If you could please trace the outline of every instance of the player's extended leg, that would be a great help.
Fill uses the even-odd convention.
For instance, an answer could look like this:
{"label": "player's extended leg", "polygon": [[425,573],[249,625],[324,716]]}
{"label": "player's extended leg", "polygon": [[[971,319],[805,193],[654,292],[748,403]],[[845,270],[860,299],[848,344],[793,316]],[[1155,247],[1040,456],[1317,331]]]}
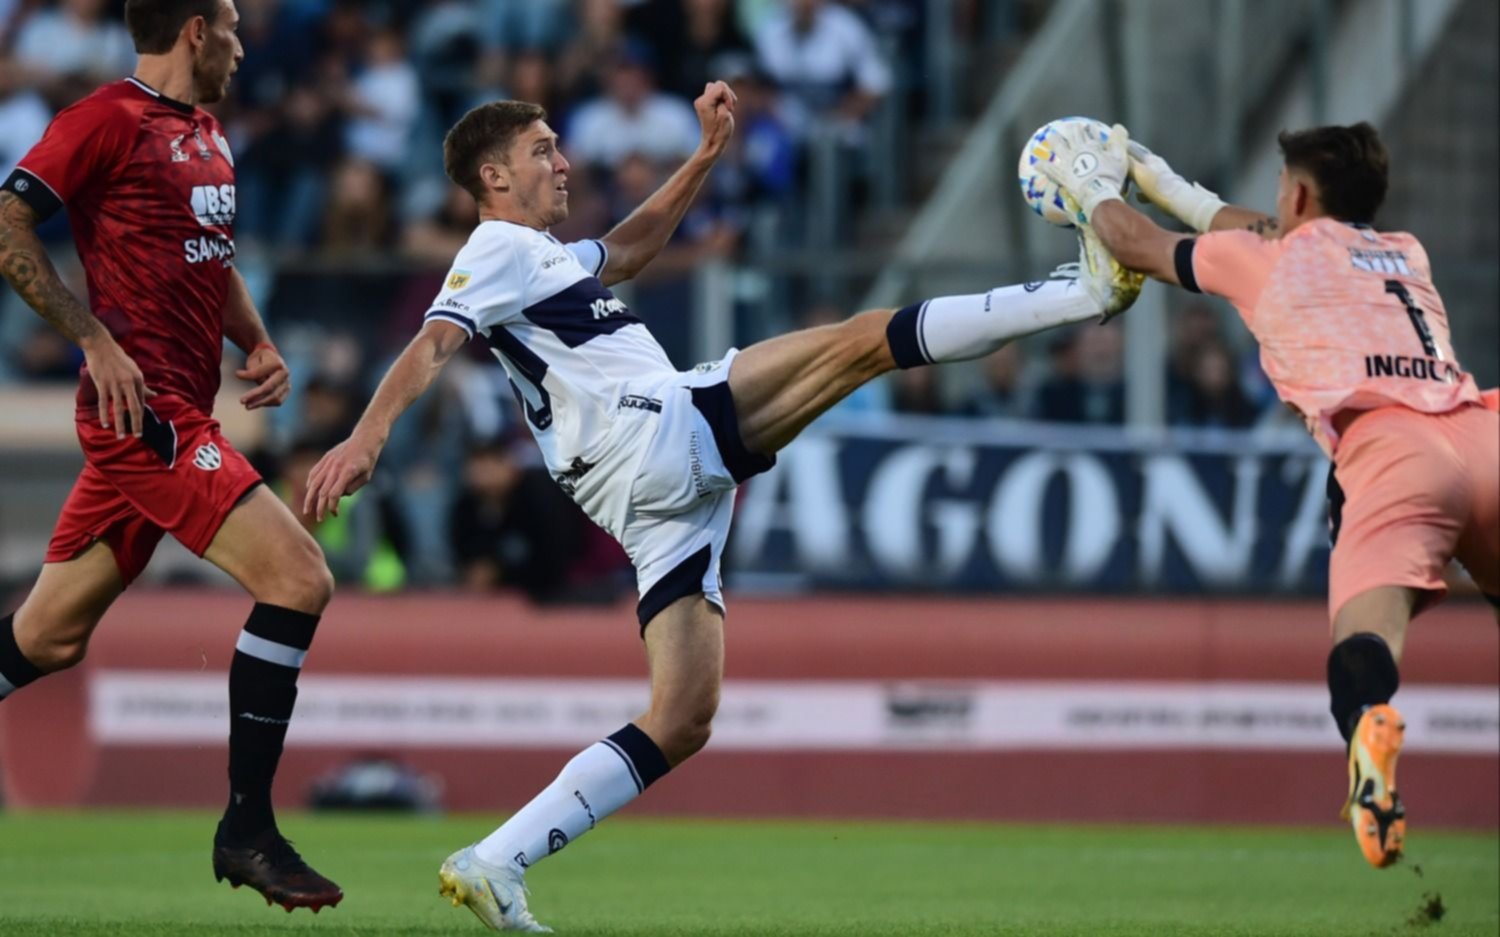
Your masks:
{"label": "player's extended leg", "polygon": [[236,886],[247,884],[287,908],[335,905],[343,897],[340,888],[308,867],[277,830],[270,793],[297,695],[296,681],[322,612],[332,596],[333,582],[320,547],[280,500],[262,485],[252,490],[227,517],[203,555],[242,584],[256,602],[236,645],[228,677],[231,718],[229,753],[230,799],[216,834],[213,859],[216,876]]}
{"label": "player's extended leg", "polygon": [[44,675],[76,665],[83,659],[89,638],[111,604],[126,588],[111,550],[105,543],[99,540],[70,561],[46,563],[28,597],[14,614],[0,618],[0,700]]}
{"label": "player's extended leg", "polygon": [[487,838],[450,856],[440,871],[440,892],[457,904],[467,905],[484,923],[497,930],[546,931],[529,913],[523,881],[526,868],[558,851],[634,799],[669,770],[699,751],[707,742],[718,703],[723,670],[724,648],[722,612],[698,593],[678,600],[653,617],[644,631],[651,676],[651,701],[647,712],[606,739],[587,748],[572,759],[551,784]]}
{"label": "player's extended leg", "polygon": [[1403,850],[1406,821],[1396,784],[1396,765],[1404,740],[1405,721],[1389,702],[1399,687],[1398,663],[1411,618],[1422,596],[1418,589],[1385,585],[1362,592],[1345,601],[1336,614],[1333,626],[1334,646],[1327,664],[1332,716],[1348,745],[1349,795],[1341,815],[1350,820],[1363,855],[1374,867],[1383,868],[1397,862]]}
{"label": "player's extended leg", "polygon": [[896,310],[865,311],[841,323],[796,332],[752,345],[735,358],[728,376],[742,439],[749,451],[770,456],[791,442],[814,419],[863,384],[890,370],[974,359],[988,355],[1013,340],[1056,327],[1105,318],[1127,309],[1140,291],[1142,277],[1119,268],[1097,243],[1085,240],[1085,265],[1061,278],[992,290],[983,294],[937,298]]}

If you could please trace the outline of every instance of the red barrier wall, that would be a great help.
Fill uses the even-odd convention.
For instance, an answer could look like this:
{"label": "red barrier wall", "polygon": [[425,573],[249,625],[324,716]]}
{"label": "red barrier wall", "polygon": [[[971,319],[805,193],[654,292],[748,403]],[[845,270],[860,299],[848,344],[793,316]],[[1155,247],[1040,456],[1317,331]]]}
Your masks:
{"label": "red barrier wall", "polygon": [[[1131,682],[1321,684],[1327,648],[1325,611],[1318,603],[971,599],[860,597],[733,601],[728,626],[728,681],[934,680]],[[646,812],[715,815],[886,816],[1090,821],[1123,820],[1331,823],[1343,794],[1344,770],[1338,750],[1024,749],[1002,751],[920,750],[714,750],[663,780],[635,809]],[[128,593],[104,623],[82,668],[38,682],[0,705],[0,776],[10,806],[97,804],[212,805],[224,796],[224,743],[101,744],[89,734],[89,682],[99,674],[155,671],[224,673],[249,602],[235,593],[143,591]],[[645,664],[630,606],[540,611],[513,600],[412,594],[391,598],[337,597],[308,659],[305,674],[458,677],[640,678]],[[443,777],[450,808],[512,810],[548,781],[577,744],[563,746],[492,749],[423,747],[399,750],[400,758]],[[1419,618],[1403,664],[1403,685],[1494,688],[1500,680],[1500,639],[1488,608],[1453,603]],[[1402,787],[1423,825],[1493,828],[1500,824],[1500,757],[1483,753],[1410,753],[1402,764]],[[313,778],[368,747],[289,747],[278,784],[279,801],[298,802]]]}

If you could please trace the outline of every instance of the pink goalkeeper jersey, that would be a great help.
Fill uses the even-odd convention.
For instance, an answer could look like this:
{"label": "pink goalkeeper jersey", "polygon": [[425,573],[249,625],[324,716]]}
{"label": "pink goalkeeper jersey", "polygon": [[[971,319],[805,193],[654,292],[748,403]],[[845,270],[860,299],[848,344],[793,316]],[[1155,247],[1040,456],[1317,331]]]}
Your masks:
{"label": "pink goalkeeper jersey", "polygon": [[1282,400],[1298,412],[1321,447],[1331,458],[1339,443],[1333,419],[1338,412],[1396,405],[1427,413],[1444,413],[1481,398],[1473,377],[1464,372],[1452,348],[1445,308],[1432,280],[1428,257],[1419,242],[1407,233],[1386,233],[1325,218],[1303,224],[1278,240],[1266,240],[1249,231],[1219,231],[1180,242],[1176,257],[1177,275],[1183,287],[1224,297],[1234,305],[1260,345],[1262,366]]}

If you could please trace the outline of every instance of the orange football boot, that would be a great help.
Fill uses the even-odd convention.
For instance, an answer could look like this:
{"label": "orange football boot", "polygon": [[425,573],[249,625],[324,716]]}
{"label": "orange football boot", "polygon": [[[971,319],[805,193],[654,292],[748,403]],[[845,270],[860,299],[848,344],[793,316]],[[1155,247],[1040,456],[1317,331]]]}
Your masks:
{"label": "orange football boot", "polygon": [[1371,706],[1361,716],[1349,746],[1349,765],[1350,792],[1340,817],[1351,821],[1356,838],[1367,861],[1377,868],[1385,868],[1397,862],[1402,854],[1406,829],[1405,811],[1396,789],[1396,764],[1404,740],[1405,722],[1399,712],[1388,703]]}

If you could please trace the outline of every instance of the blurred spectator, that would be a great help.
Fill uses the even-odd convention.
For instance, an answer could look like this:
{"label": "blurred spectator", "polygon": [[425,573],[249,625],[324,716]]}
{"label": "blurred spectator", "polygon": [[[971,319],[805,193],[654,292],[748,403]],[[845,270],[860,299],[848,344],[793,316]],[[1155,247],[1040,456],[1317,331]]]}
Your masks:
{"label": "blurred spectator", "polygon": [[478,223],[477,207],[472,196],[460,187],[449,184],[446,189],[446,196],[436,213],[408,224],[402,232],[401,249],[408,256],[425,261],[436,267],[448,265],[467,241]]}
{"label": "blurred spectator", "polygon": [[21,69],[12,61],[0,58],[0,178],[7,177],[19,161],[42,136],[52,117],[52,112],[40,95],[26,85]]}
{"label": "blurred spectator", "polygon": [[241,0],[237,5],[241,18],[237,32],[245,53],[231,84],[231,94],[241,110],[240,125],[243,132],[254,138],[266,131],[279,103],[304,76],[309,63],[314,61],[314,42],[317,32],[305,17],[280,0]]}
{"label": "blurred spectator", "polygon": [[364,64],[344,98],[344,106],[349,116],[345,136],[348,152],[390,174],[400,169],[406,160],[421,101],[421,91],[416,70],[405,58],[404,42],[400,33],[391,27],[375,32],[368,43]]}
{"label": "blurred spectator", "polygon": [[323,248],[329,253],[344,254],[368,253],[390,245],[393,233],[391,201],[386,180],[372,163],[350,158],[338,167],[332,178],[324,224]]}
{"label": "blurred spectator", "polygon": [[577,100],[597,93],[601,85],[602,69],[609,64],[624,36],[624,5],[618,0],[577,0],[577,27],[558,61],[556,93],[563,102]]}
{"label": "blurred spectator", "polygon": [[371,591],[382,592],[399,590],[406,581],[405,567],[398,552],[384,533],[379,499],[375,489],[368,487],[340,500],[339,514],[328,516],[321,522],[302,510],[306,496],[308,475],[326,451],[341,441],[342,437],[313,435],[299,439],[282,460],[271,487],[320,545],[336,581],[342,584],[358,584]]}
{"label": "blurred spectator", "polygon": [[892,409],[897,413],[939,415],[948,411],[942,394],[938,369],[931,367],[918,367],[895,372],[893,376]]}
{"label": "blurred spectator", "polygon": [[15,59],[30,71],[43,90],[60,106],[72,102],[105,82],[125,77],[133,71],[136,59],[131,38],[106,0],[62,0],[56,7],[37,11],[21,26],[14,51]]}
{"label": "blurred spectator", "polygon": [[487,48],[504,51],[529,50],[554,50],[566,39],[569,23],[569,0],[479,0],[477,4],[482,25],[482,38]]}
{"label": "blurred spectator", "polygon": [[1124,392],[1121,332],[1119,326],[1113,325],[1079,328],[1060,333],[1049,346],[1052,374],[1039,388],[1033,410],[1036,419],[1058,422],[1119,425],[1124,422]]}
{"label": "blurred spectator", "polygon": [[785,9],[768,19],[754,37],[761,63],[788,94],[793,128],[801,138],[809,135],[815,127],[831,119],[847,142],[860,142],[864,118],[892,88],[891,70],[878,49],[873,33],[859,16],[847,8],[821,0],[785,0]]}
{"label": "blurred spectator", "polygon": [[574,159],[590,167],[616,168],[628,157],[638,154],[653,160],[679,161],[692,154],[699,142],[701,133],[692,105],[681,98],[655,91],[651,54],[643,44],[630,40],[617,48],[608,71],[606,95],[586,102],[579,107],[568,128],[567,151]]}
{"label": "blurred spectator", "polygon": [[1240,387],[1230,352],[1223,342],[1215,338],[1199,345],[1192,367],[1188,392],[1182,400],[1182,410],[1170,415],[1170,422],[1183,425],[1223,428],[1239,428],[1249,426],[1255,422],[1257,411]]}
{"label": "blurred spectator", "polygon": [[542,469],[525,469],[511,454],[506,443],[497,441],[473,447],[464,462],[463,487],[450,512],[451,547],[461,586],[474,591],[492,590],[504,586],[519,588],[535,601],[545,601],[561,597],[568,583],[570,564],[580,544],[577,508]]}
{"label": "blurred spectator", "polygon": [[303,439],[342,441],[352,430],[359,417],[362,404],[353,387],[322,375],[316,375],[304,385],[301,395],[300,408],[301,422],[300,432]]}
{"label": "blurred spectator", "polygon": [[1024,361],[1020,344],[1013,342],[981,360],[984,385],[963,404],[962,412],[970,416],[1017,418],[1025,417],[1027,410],[1022,384]]}
{"label": "blurred spectator", "polygon": [[646,0],[631,11],[627,19],[628,28],[651,43],[660,66],[659,76],[662,89],[690,100],[700,95],[708,81],[727,79],[729,71],[742,71],[753,58],[752,47],[735,20],[733,0]]}
{"label": "blurred spectator", "polygon": [[757,68],[741,66],[740,70],[726,74],[739,99],[736,111],[736,133],[708,181],[712,195],[726,204],[726,212],[742,230],[750,226],[753,211],[778,212],[786,207],[794,192],[797,166],[795,146],[789,132],[775,111],[776,91],[768,76]]}
{"label": "blurred spectator", "polygon": [[338,116],[324,95],[310,84],[294,87],[273,119],[267,132],[247,148],[236,170],[241,193],[238,203],[236,235],[249,243],[262,242],[281,248],[310,245],[318,228],[327,186],[326,174],[342,156],[342,139]]}

